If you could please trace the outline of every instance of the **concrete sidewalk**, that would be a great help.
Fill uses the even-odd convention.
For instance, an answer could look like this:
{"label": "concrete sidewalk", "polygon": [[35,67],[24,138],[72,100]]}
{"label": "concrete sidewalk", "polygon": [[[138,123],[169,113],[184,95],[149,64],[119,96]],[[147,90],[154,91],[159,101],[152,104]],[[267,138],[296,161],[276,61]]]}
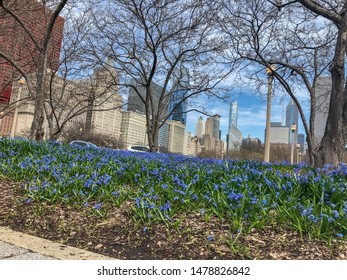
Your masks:
{"label": "concrete sidewalk", "polygon": [[84,250],[58,243],[47,240],[23,233],[14,231],[5,227],[0,227],[0,260],[111,260],[112,258]]}

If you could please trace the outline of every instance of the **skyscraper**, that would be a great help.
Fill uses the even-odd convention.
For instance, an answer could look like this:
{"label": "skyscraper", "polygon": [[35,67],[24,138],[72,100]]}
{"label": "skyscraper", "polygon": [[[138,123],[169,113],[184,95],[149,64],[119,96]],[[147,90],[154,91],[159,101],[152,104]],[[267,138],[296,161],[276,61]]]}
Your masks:
{"label": "skyscraper", "polygon": [[116,79],[117,75],[115,69],[108,67],[107,69],[103,68],[99,68],[94,71],[93,78],[93,86],[94,90],[91,91],[89,105],[90,111],[87,111],[86,116],[85,129],[90,132],[105,134],[116,138],[120,138],[121,128],[121,122],[122,114],[121,109],[124,101],[118,92],[118,85],[115,85],[114,79]]}
{"label": "skyscraper", "polygon": [[[145,103],[141,100],[141,96],[144,100],[146,97],[146,89],[143,85],[139,83],[134,79],[130,83],[134,86],[129,89],[129,93],[127,109],[129,111],[138,112],[144,115],[146,111],[146,107]],[[156,112],[160,111],[160,116],[161,118],[167,115],[167,108],[158,108],[160,96],[162,95],[162,92],[163,88],[159,85],[153,82],[151,84],[151,96],[153,104],[154,110]]]}
{"label": "skyscraper", "polygon": [[303,153],[304,153],[305,149],[305,135],[301,133],[299,134],[298,135],[298,144],[300,144],[300,152]]}
{"label": "skyscraper", "polygon": [[205,126],[203,118],[200,116],[197,122],[196,126],[196,130],[195,135],[200,138],[202,138],[205,131]]}
{"label": "skyscraper", "polygon": [[142,114],[136,112],[128,111],[123,111],[122,113],[121,128],[121,136],[123,141],[126,146],[129,145],[146,145],[148,144],[146,131],[146,116]]}
{"label": "skyscraper", "polygon": [[169,134],[170,130],[170,125],[166,122],[167,123],[163,123],[163,124],[160,128],[158,134],[158,145],[160,150],[163,151],[167,151],[168,149]]}
{"label": "skyscraper", "polygon": [[227,138],[227,150],[231,150],[236,149],[240,147],[242,143],[242,135],[241,131],[237,128],[238,112],[238,105],[237,101],[234,101],[230,103],[229,119],[229,126]]}
{"label": "skyscraper", "polygon": [[168,150],[173,153],[176,153],[183,154],[186,149],[185,148],[186,143],[185,140],[185,125],[177,121],[168,121],[169,126],[170,126],[169,130],[168,145]]}
{"label": "skyscraper", "polygon": [[282,126],[282,123],[280,122],[271,122],[270,127],[270,143],[274,143],[289,144],[289,132],[290,128],[287,126]]}
{"label": "skyscraper", "polygon": [[234,126],[237,127],[238,111],[238,105],[237,101],[234,101],[230,103],[229,120],[229,131],[233,125]]}
{"label": "skyscraper", "polygon": [[186,69],[182,69],[180,75],[180,80],[174,91],[169,103],[169,110],[172,114],[170,115],[169,119],[181,122],[182,124],[186,124],[187,118],[187,113],[188,105],[186,100],[183,100],[186,98],[187,94],[187,90],[189,86],[189,75]]}
{"label": "skyscraper", "polygon": [[210,137],[214,137],[215,139],[219,139],[220,121],[220,115],[216,114],[211,117],[207,118],[205,126],[205,133],[206,135],[210,135]]}
{"label": "skyscraper", "polygon": [[292,143],[292,132],[291,127],[293,123],[296,125],[296,129],[294,133],[294,144],[298,143],[297,142],[298,132],[298,109],[293,100],[291,100],[291,102],[287,105],[286,110],[286,126],[289,127],[289,136],[288,143]]}

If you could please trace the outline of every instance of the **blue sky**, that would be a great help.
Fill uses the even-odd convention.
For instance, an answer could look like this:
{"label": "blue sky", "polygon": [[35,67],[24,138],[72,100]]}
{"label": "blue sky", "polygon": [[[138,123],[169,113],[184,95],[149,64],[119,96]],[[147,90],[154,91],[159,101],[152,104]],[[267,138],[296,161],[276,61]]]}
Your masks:
{"label": "blue sky", "polygon": [[[267,103],[265,97],[261,97],[247,93],[239,93],[232,100],[238,100],[238,127],[242,133],[242,138],[247,138],[249,133],[252,138],[258,137],[263,143],[264,139],[264,134],[266,123],[266,107]],[[225,102],[218,100],[213,101],[209,101],[206,108],[211,114],[218,114],[221,116],[220,123],[220,127],[222,134],[222,140],[225,141],[228,128],[230,102]],[[271,122],[283,122],[285,125],[285,114],[287,105],[290,101],[289,97],[282,98],[274,97],[272,99]],[[197,112],[189,112],[187,118],[187,126],[186,130],[194,135],[197,121],[200,116],[202,116],[205,122],[207,117]],[[299,124],[299,133],[305,133],[300,119]]]}

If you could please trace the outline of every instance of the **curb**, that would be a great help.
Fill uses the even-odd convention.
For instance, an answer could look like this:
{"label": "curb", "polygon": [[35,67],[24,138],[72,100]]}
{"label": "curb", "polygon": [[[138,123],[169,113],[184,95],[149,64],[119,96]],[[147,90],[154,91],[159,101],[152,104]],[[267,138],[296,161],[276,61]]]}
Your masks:
{"label": "curb", "polygon": [[99,254],[88,251],[70,246],[58,243],[34,236],[20,232],[14,231],[6,227],[0,227],[0,240],[25,249],[47,256],[60,260],[113,260],[112,258]]}

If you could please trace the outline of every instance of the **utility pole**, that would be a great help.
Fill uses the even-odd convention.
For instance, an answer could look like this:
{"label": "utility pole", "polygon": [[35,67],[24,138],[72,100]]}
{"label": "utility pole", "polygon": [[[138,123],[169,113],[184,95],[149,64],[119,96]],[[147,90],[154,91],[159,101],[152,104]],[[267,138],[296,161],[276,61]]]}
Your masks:
{"label": "utility pole", "polygon": [[291,151],[291,158],[290,163],[293,164],[294,162],[294,145],[295,145],[294,141],[295,137],[296,125],[294,122],[291,127],[292,135]]}
{"label": "utility pole", "polygon": [[269,162],[270,160],[270,132],[271,112],[271,105],[272,89],[273,75],[273,71],[276,69],[272,63],[269,68],[266,68],[268,84],[267,100],[267,104],[266,123],[266,127],[265,140],[264,147],[265,145],[264,156],[264,162]]}

